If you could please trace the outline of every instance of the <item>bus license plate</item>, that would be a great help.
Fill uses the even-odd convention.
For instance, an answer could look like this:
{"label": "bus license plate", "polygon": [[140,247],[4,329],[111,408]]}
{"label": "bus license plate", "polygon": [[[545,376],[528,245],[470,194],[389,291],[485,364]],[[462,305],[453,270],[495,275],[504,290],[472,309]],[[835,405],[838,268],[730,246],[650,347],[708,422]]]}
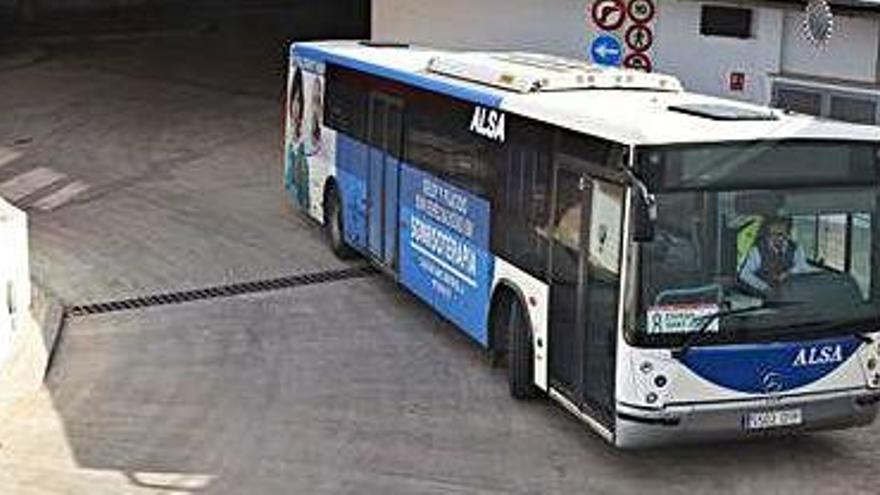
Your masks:
{"label": "bus license plate", "polygon": [[757,430],[794,425],[798,425],[802,423],[802,410],[799,408],[782,410],[765,411],[750,413],[746,415],[745,422],[746,429],[751,430]]}

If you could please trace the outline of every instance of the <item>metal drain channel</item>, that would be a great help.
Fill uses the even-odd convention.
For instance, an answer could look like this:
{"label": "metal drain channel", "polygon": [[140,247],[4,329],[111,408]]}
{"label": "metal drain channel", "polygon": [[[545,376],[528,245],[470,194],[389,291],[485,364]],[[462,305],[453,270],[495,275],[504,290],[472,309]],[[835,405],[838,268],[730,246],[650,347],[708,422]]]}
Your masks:
{"label": "metal drain channel", "polygon": [[74,317],[123,311],[156,306],[178,304],[201,300],[230,297],[247,294],[278,290],[372,276],[380,272],[374,267],[368,265],[359,267],[302,274],[263,280],[247,282],[176,292],[172,292],[99,303],[73,306],[66,309],[66,316]]}

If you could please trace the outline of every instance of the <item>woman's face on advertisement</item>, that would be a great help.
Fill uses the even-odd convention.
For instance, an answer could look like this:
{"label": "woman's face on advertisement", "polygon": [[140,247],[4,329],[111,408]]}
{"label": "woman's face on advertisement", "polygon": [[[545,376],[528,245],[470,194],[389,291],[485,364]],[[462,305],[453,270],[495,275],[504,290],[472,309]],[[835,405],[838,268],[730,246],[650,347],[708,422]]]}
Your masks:
{"label": "woman's face on advertisement", "polygon": [[300,93],[294,89],[294,90],[291,96],[290,113],[290,119],[294,124],[296,128],[300,127],[303,116],[303,104],[301,96],[301,93]]}

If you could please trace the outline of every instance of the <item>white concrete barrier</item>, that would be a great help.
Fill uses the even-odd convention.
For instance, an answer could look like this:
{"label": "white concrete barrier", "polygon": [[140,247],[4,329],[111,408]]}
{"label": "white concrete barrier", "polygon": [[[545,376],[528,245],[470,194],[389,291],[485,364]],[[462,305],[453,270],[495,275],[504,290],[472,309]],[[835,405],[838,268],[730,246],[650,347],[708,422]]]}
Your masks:
{"label": "white concrete barrier", "polygon": [[28,320],[31,301],[31,288],[29,268],[27,219],[25,213],[0,198],[0,369],[2,369],[9,355],[16,337],[23,331]]}
{"label": "white concrete barrier", "polygon": [[41,386],[49,366],[53,349],[63,324],[64,308],[60,301],[45,287],[30,278],[27,216],[0,197],[0,412],[9,411],[9,407],[32,396]]}

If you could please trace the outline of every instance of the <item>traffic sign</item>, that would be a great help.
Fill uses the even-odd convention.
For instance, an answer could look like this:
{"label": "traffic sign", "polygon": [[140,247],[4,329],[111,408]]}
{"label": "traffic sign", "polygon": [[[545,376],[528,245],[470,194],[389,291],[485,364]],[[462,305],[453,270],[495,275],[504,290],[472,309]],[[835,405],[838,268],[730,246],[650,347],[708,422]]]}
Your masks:
{"label": "traffic sign", "polygon": [[637,24],[645,24],[650,22],[653,18],[656,12],[655,6],[652,0],[631,0],[628,6],[628,13],[631,20]]}
{"label": "traffic sign", "polygon": [[652,63],[649,57],[644,53],[632,53],[627,55],[623,62],[624,67],[649,72],[652,70]]}
{"label": "traffic sign", "polygon": [[593,61],[597,64],[607,66],[619,66],[623,55],[623,48],[620,41],[616,37],[609,34],[604,34],[595,38],[590,47],[590,53]]}
{"label": "traffic sign", "polygon": [[639,24],[634,24],[628,28],[625,35],[626,45],[632,50],[638,52],[643,52],[649,50],[653,42],[653,34],[651,30],[648,26]]}
{"label": "traffic sign", "polygon": [[597,0],[592,4],[591,15],[594,23],[603,30],[612,31],[616,30],[622,26],[626,19],[627,8],[622,0]]}

